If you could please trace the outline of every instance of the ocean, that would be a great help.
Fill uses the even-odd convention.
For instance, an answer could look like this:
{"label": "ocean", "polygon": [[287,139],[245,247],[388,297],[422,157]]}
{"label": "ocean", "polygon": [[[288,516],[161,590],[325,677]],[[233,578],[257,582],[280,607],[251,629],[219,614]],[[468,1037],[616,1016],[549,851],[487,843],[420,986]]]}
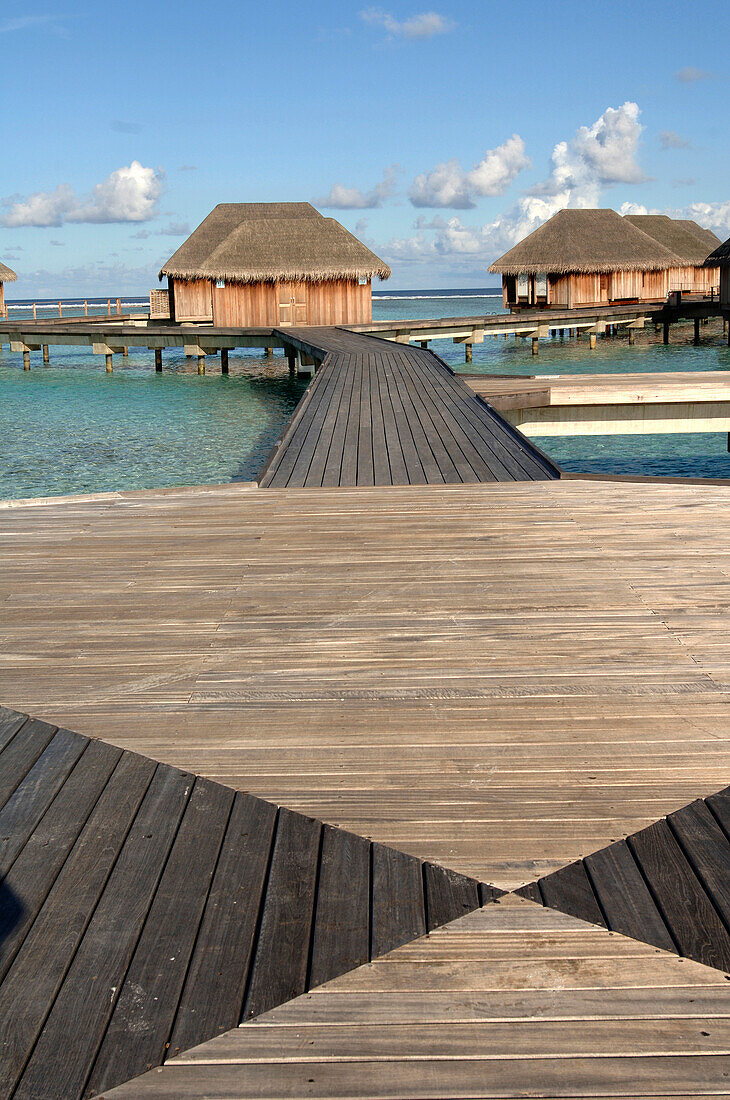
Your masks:
{"label": "ocean", "polygon": [[[253,479],[304,390],[307,382],[291,378],[281,353],[266,361],[254,348],[231,353],[227,378],[214,369],[199,379],[195,364],[173,350],[165,352],[163,374],[154,373],[150,351],[130,349],[129,358],[115,357],[114,375],[106,375],[98,357],[81,348],[51,348],[51,363],[43,367],[35,353],[31,372],[23,372],[21,355],[10,353],[6,343],[0,352],[0,499]],[[503,374],[613,373],[730,370],[730,355],[717,322],[702,327],[702,345],[691,346],[692,325],[673,326],[671,346],[666,347],[649,327],[630,349],[626,336],[600,341],[591,353],[587,342],[558,338],[542,341],[539,358],[532,358],[529,341],[489,337],[473,347],[473,362],[466,368],[463,346],[442,339],[430,346],[456,371]],[[730,476],[727,435],[705,434],[539,438],[535,441],[563,467],[570,471],[724,478]],[[416,319],[503,313],[500,289],[493,287],[441,290],[375,291],[373,311],[375,319]],[[147,296],[127,295],[120,299],[123,313],[147,309]],[[86,300],[89,314],[106,314],[108,299],[116,312],[116,295]],[[62,316],[84,315],[84,299],[61,300]],[[31,302],[8,301],[10,318],[29,316]],[[58,315],[58,299],[37,304],[37,317]]]}

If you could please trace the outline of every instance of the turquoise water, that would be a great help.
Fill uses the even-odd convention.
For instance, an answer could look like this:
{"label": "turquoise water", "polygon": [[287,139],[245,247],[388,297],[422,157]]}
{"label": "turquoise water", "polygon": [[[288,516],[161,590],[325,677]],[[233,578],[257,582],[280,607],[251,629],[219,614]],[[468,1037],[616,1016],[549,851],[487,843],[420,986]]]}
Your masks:
{"label": "turquoise water", "polygon": [[285,359],[262,360],[250,355],[230,355],[230,373],[227,378],[217,371],[198,378],[195,362],[166,351],[164,373],[154,372],[152,352],[131,350],[128,360],[115,356],[114,373],[107,376],[98,356],[74,348],[63,352],[51,348],[51,366],[34,365],[30,372],[24,372],[18,356],[9,354],[6,346],[0,353],[0,499],[249,480],[260,470],[282,426],[287,422],[307,384],[290,377]]}
{"label": "turquoise water", "polygon": [[[43,367],[39,353],[33,353],[31,372],[22,371],[22,356],[10,353],[6,344],[0,351],[0,498],[8,498],[249,480],[256,475],[307,384],[291,378],[281,353],[266,361],[255,350],[231,353],[229,377],[223,377],[214,358],[205,377],[198,377],[195,362],[174,351],[165,352],[163,374],[154,373],[152,352],[132,349],[127,360],[115,355],[113,375],[106,375],[101,358],[83,349],[51,349],[52,364]],[[465,365],[463,346],[444,339],[430,345],[457,371],[503,374],[615,373],[730,369],[730,354],[715,322],[702,328],[703,345],[691,346],[691,325],[672,327],[672,345],[665,347],[650,328],[629,349],[626,337],[601,340],[591,353],[586,340],[552,338],[541,342],[540,356],[532,358],[530,341],[488,338],[473,349],[473,364]],[[536,440],[559,464],[574,471],[730,478],[727,436],[723,434],[546,438]],[[374,300],[374,318],[425,318],[502,312],[501,296],[482,291],[390,296]]]}

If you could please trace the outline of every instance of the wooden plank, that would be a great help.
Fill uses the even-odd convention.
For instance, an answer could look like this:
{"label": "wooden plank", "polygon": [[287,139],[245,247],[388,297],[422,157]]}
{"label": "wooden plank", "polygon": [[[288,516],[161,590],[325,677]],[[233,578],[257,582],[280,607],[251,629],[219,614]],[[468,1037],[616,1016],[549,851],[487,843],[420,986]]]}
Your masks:
{"label": "wooden plank", "polygon": [[[122,847],[133,820],[153,776],[153,763],[124,753],[74,845],[0,989],[0,1041],[4,1053],[0,1063],[0,1095],[10,1095],[34,1049],[45,1020],[56,999],[68,969],[88,927],[94,908]],[[46,1044],[28,1071],[28,1079],[18,1096],[79,1096],[96,1051],[97,1037],[94,1003],[99,995],[105,1001],[109,992],[97,984],[101,974],[96,969],[78,968],[80,993],[65,1000],[66,1016],[52,1013],[48,1025],[53,1041]],[[129,908],[134,910],[134,896],[130,887]],[[87,1030],[94,1030],[90,1044]]]}
{"label": "wooden plank", "polygon": [[[147,915],[192,787],[192,776],[172,768],[158,767],[53,1004],[18,1086],[15,1096],[29,1100],[46,1095],[50,1083],[54,1094],[73,1100],[82,1094]],[[93,984],[89,982],[89,974],[95,975]]]}
{"label": "wooden plank", "polygon": [[667,821],[684,854],[727,928],[730,928],[730,842],[703,800],[699,800],[669,815]]}
{"label": "wooden plank", "polygon": [[320,823],[282,808],[279,813],[271,865],[251,977],[242,1018],[248,1019],[302,993],[306,986],[321,831]]}
{"label": "wooden plank", "polygon": [[87,1092],[93,1096],[162,1063],[167,1050],[187,970],[233,803],[233,791],[204,779],[196,779],[141,935],[122,985],[116,996],[114,1009],[87,1085]]}
{"label": "wooden plank", "polygon": [[371,399],[372,381],[372,374],[370,364],[370,357],[367,353],[361,356],[361,367],[362,377],[358,415],[357,468],[357,484],[373,486],[374,482],[374,462]]}
{"label": "wooden plank", "polygon": [[357,486],[358,468],[359,419],[363,376],[362,354],[357,354],[353,358],[350,368],[353,374],[353,384],[345,428],[339,484],[345,486]]}
{"label": "wooden plank", "polygon": [[[93,740],[52,804],[38,824],[4,879],[5,901],[0,912],[0,982],[2,980],[48,894],[122,754],[122,750]],[[6,902],[14,897],[18,904],[16,911]]]}
{"label": "wooden plank", "polygon": [[323,829],[321,860],[315,913],[309,987],[321,984],[369,960],[370,939],[370,843],[365,839],[348,832],[325,825]]}
{"label": "wooden plank", "polygon": [[383,411],[383,404],[381,394],[381,381],[378,356],[370,352],[367,357],[368,371],[370,382],[370,408],[372,437],[373,465],[373,479],[375,485],[388,485],[392,484],[386,421]]}
{"label": "wooden plank", "polygon": [[56,733],[56,727],[35,719],[29,719],[9,742],[0,756],[0,808],[3,807],[38,759]]}
{"label": "wooden plank", "polygon": [[371,956],[375,958],[426,932],[426,918],[423,874],[420,860],[375,842],[372,851],[372,899]]}
{"label": "wooden plank", "polygon": [[[261,484],[284,487],[291,483],[297,485],[303,484],[311,457],[311,453],[319,433],[318,409],[327,408],[325,399],[328,387],[332,380],[331,365],[316,373],[306,392],[307,401],[299,406],[287,430],[275,464],[269,469],[266,480]],[[310,451],[305,453],[305,445],[311,436]],[[294,481],[294,469],[298,469],[299,479]],[[300,464],[300,456],[304,456]]]}
{"label": "wooden plank", "polygon": [[676,950],[674,942],[631,853],[625,841],[620,841],[584,859],[608,926],[612,930],[644,941],[671,952]]}
{"label": "wooden plank", "polygon": [[28,719],[28,716],[4,707],[0,707],[0,754]]}
{"label": "wooden plank", "polygon": [[[402,472],[402,468],[396,466],[391,463],[391,474],[394,484],[427,484],[427,477],[418,448],[406,416],[390,356],[384,354],[380,356],[379,375],[387,390],[389,404],[392,410],[394,427],[394,438],[398,442],[394,449],[395,454],[402,453],[406,476],[402,481],[396,480],[396,470]],[[389,445],[389,456],[391,450]]]}
{"label": "wooden plank", "polygon": [[723,830],[726,836],[730,836],[730,787],[727,787],[722,790],[706,798],[705,802],[713,814]]}
{"label": "wooden plank", "polygon": [[557,908],[562,912],[605,927],[605,922],[590,881],[587,875],[582,861],[577,861],[540,880],[539,885],[545,906]]}
{"label": "wooden plank", "polygon": [[425,402],[420,387],[416,386],[409,374],[407,355],[402,351],[393,351],[391,355],[402,395],[403,405],[408,417],[414,439],[423,450],[422,463],[424,470],[435,461],[433,481],[451,484],[463,481],[468,467],[437,409]]}
{"label": "wooden plank", "polygon": [[333,444],[334,435],[347,389],[348,373],[345,364],[349,360],[349,356],[338,356],[333,362],[330,368],[335,379],[335,387],[328,402],[321,430],[319,443],[312,457],[307,479],[307,485],[316,486],[322,486],[330,450]]}
{"label": "wooden plank", "polygon": [[337,376],[336,361],[329,361],[327,368],[321,368],[319,373],[318,400],[311,403],[306,418],[308,425],[299,453],[291,466],[291,471],[286,484],[296,487],[310,484],[310,468],[315,456],[320,449],[326,452],[329,442],[329,437],[323,434],[323,427],[337,389]]}
{"label": "wooden plank", "polygon": [[[377,404],[380,411],[376,420],[379,425],[382,419],[383,440],[377,439],[375,453],[379,464],[376,468],[376,484],[388,484],[403,485],[409,483],[402,445],[397,430],[393,406],[389,391],[387,378],[381,362],[378,357],[375,378],[377,389]],[[383,445],[386,453],[381,455],[379,449]]]}
{"label": "wooden plank", "polygon": [[628,842],[681,953],[692,959],[723,970],[730,970],[730,937],[681,850],[666,821],[660,821],[633,835]]}
{"label": "wooden plank", "polygon": [[170,1045],[172,1055],[236,1025],[241,1019],[245,987],[251,963],[257,922],[268,868],[276,815],[275,807],[250,795],[237,793],[176,1017]]}
{"label": "wooden plank", "polygon": [[355,382],[354,356],[347,355],[338,357],[337,368],[343,374],[345,379],[341,396],[337,420],[333,423],[332,434],[321,483],[323,487],[332,487],[341,485],[341,474],[344,448]]}
{"label": "wooden plank", "polygon": [[475,880],[468,878],[446,868],[430,863],[425,863],[423,869],[426,897],[427,930],[430,931],[453,920],[477,908],[480,904],[478,885]]}
{"label": "wooden plank", "polygon": [[88,739],[65,730],[59,730],[0,811],[0,879],[6,875],[45,811],[64,783],[81,755],[89,743]]}

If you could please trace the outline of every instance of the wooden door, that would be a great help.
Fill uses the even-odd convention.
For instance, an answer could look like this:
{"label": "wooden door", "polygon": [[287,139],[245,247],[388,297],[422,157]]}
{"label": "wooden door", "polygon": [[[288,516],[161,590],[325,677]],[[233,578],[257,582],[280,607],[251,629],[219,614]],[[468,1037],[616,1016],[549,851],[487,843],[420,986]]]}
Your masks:
{"label": "wooden door", "polygon": [[602,303],[607,303],[609,299],[609,276],[605,274],[600,275],[599,300]]}
{"label": "wooden door", "polygon": [[278,283],[277,289],[278,313],[278,324],[283,325],[307,325],[307,307],[306,284],[302,282],[294,283]]}

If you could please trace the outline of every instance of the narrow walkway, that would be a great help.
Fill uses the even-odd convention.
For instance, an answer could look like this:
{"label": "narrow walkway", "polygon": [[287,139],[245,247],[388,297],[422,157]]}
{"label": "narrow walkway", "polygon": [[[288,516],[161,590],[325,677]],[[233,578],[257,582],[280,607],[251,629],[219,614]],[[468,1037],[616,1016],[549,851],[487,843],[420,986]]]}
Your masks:
{"label": "narrow walkway", "polygon": [[286,329],[286,337],[306,352],[324,360],[259,479],[261,487],[316,487],[471,483],[544,480],[559,478],[559,468],[469,389],[435,353],[333,328]]}

